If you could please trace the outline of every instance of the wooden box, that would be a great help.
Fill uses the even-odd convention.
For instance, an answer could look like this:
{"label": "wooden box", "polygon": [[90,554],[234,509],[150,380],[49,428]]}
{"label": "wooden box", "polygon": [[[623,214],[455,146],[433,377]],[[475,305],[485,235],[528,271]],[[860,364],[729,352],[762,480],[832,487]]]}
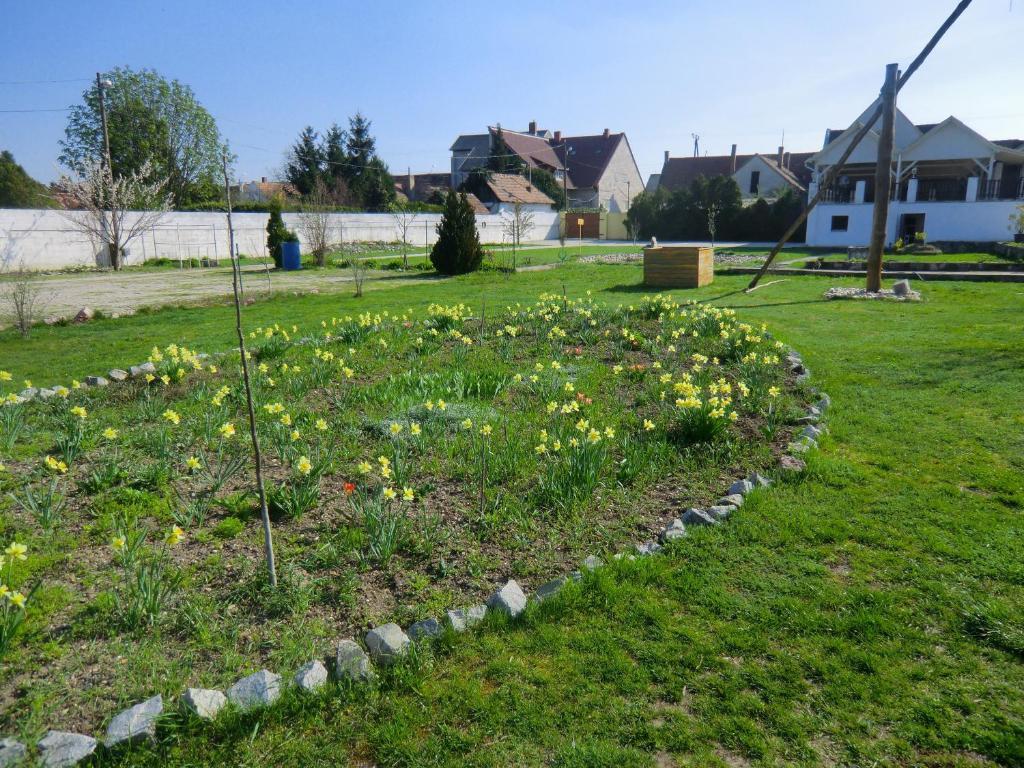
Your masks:
{"label": "wooden box", "polygon": [[713,249],[706,247],[684,247],[660,246],[644,249],[644,283],[649,286],[671,288],[697,288],[713,283],[714,259]]}

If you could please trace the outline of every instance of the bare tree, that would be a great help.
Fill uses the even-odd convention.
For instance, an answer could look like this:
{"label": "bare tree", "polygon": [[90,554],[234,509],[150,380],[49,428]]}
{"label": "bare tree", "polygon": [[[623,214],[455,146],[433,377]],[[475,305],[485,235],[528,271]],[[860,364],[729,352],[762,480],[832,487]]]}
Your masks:
{"label": "bare tree", "polygon": [[526,208],[520,201],[516,201],[511,212],[503,219],[502,228],[512,246],[513,258],[512,270],[516,270],[516,253],[523,239],[528,239],[534,225],[534,213]]}
{"label": "bare tree", "polygon": [[105,249],[111,266],[117,271],[123,266],[124,251],[132,241],[155,226],[170,209],[171,197],[166,190],[167,179],[152,179],[153,173],[148,162],[138,170],[115,178],[107,167],[97,162],[91,162],[84,167],[82,178],[76,180],[64,175],[57,184],[67,198],[71,210],[61,212],[73,226],[88,235],[98,247]]}
{"label": "bare tree", "polygon": [[41,296],[43,286],[38,274],[29,269],[24,259],[18,259],[17,237],[10,231],[5,231],[3,239],[3,245],[0,249],[0,270],[6,275],[0,295],[6,308],[6,317],[19,331],[24,339],[28,337],[44,306]]}
{"label": "bare tree", "polygon": [[395,221],[400,237],[402,247],[403,269],[408,271],[408,233],[417,218],[417,214],[410,211],[400,204],[396,204],[392,211],[392,216]]}
{"label": "bare tree", "polygon": [[313,189],[304,202],[300,216],[300,230],[313,256],[318,267],[324,267],[326,263],[326,257],[330,247],[329,237],[330,231],[330,218],[327,210],[329,196],[327,188],[322,179],[317,179]]}

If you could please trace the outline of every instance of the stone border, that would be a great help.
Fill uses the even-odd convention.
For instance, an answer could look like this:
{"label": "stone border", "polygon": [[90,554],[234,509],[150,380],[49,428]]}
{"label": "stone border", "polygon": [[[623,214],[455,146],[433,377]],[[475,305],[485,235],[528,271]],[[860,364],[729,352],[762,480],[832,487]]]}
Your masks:
{"label": "stone border", "polygon": [[[578,569],[555,578],[538,587],[530,598],[513,578],[503,583],[484,603],[448,610],[443,620],[432,617],[413,623],[406,631],[393,622],[372,628],[365,634],[362,645],[353,639],[340,639],[333,653],[335,680],[352,684],[369,683],[377,678],[373,666],[388,667],[402,660],[417,643],[430,643],[444,634],[446,627],[456,634],[469,631],[492,611],[516,620],[531,603],[541,603],[555,596],[571,581],[581,581],[584,571],[593,572],[606,565],[597,555],[588,555]],[[274,704],[287,686],[310,694],[325,687],[331,674],[321,659],[313,659],[294,672],[290,684],[277,673],[263,669],[240,679],[225,691],[187,687],[180,697],[179,708],[202,720],[212,721],[230,704],[238,712],[251,712]],[[755,472],[732,482],[723,496],[708,508],[689,507],[662,530],[657,539],[635,544],[631,551],[616,553],[613,560],[632,560],[661,553],[672,541],[687,536],[687,527],[721,525],[743,504],[748,493],[772,485],[772,479]],[[155,741],[158,719],[164,714],[164,700],[159,694],[117,713],[108,724],[103,746],[110,751],[124,744]],[[789,444],[778,465],[781,472],[801,472],[807,467],[802,455],[817,447],[827,428],[822,422],[832,403],[828,394],[812,389],[817,399],[795,423],[804,426],[797,439]],[[40,764],[46,768],[71,767],[92,755],[102,743],[87,734],[50,730],[36,744]],[[9,737],[0,739],[0,768],[24,762],[29,757],[26,745]],[[124,371],[116,368],[108,373],[110,380],[121,382],[155,372],[155,366],[149,361]],[[809,381],[810,373],[799,354],[790,349],[785,360],[797,383]],[[86,378],[88,387],[108,386],[108,380],[99,376]],[[58,393],[54,387],[44,396],[40,391],[23,399],[46,399]],[[309,343],[304,337],[292,343]]]}

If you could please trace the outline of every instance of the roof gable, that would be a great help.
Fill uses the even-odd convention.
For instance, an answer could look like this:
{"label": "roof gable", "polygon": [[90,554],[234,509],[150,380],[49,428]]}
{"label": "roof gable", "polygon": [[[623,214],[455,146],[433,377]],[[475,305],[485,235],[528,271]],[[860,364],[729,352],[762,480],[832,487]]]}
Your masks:
{"label": "roof gable", "polygon": [[987,157],[998,152],[1000,148],[953,116],[951,116],[930,130],[902,151],[903,161],[940,160],[954,160],[975,157]]}
{"label": "roof gable", "polygon": [[589,188],[597,186],[620,143],[626,139],[623,132],[586,136],[564,137],[559,148],[559,155],[568,171],[569,178],[576,188]]}
{"label": "roof gable", "polygon": [[[547,139],[537,136],[501,129],[502,136],[509,149],[520,157],[531,167],[542,167],[560,171],[563,167],[563,163]],[[496,136],[499,129],[491,127],[490,131],[492,139]]]}
{"label": "roof gable", "polygon": [[494,200],[499,203],[512,203],[553,205],[554,201],[525,178],[516,174],[509,174],[493,173],[487,180],[487,187]]}

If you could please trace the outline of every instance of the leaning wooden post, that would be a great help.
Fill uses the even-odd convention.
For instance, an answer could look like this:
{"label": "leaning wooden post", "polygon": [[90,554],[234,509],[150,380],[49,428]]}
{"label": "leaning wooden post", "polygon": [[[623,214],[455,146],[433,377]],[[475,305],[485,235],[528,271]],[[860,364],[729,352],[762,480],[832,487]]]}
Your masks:
{"label": "leaning wooden post", "polygon": [[229,251],[231,255],[236,326],[247,407],[250,435],[255,465],[256,481],[263,525],[265,554],[270,587],[276,587],[277,583],[272,532],[262,473],[262,464],[261,451],[257,431],[254,405],[248,367],[248,362],[241,319],[240,285],[241,281],[240,266],[235,251],[235,242],[233,228],[230,184],[228,179],[227,155],[222,157],[225,190],[227,206],[227,217],[229,236]]}
{"label": "leaning wooden post", "polygon": [[881,290],[881,278],[884,248],[887,234],[888,215],[891,193],[892,181],[891,177],[898,73],[898,64],[889,64],[886,68],[885,80],[881,91],[882,121],[876,165],[874,185],[874,205],[872,227],[867,267],[866,289],[870,292],[877,292]]}

